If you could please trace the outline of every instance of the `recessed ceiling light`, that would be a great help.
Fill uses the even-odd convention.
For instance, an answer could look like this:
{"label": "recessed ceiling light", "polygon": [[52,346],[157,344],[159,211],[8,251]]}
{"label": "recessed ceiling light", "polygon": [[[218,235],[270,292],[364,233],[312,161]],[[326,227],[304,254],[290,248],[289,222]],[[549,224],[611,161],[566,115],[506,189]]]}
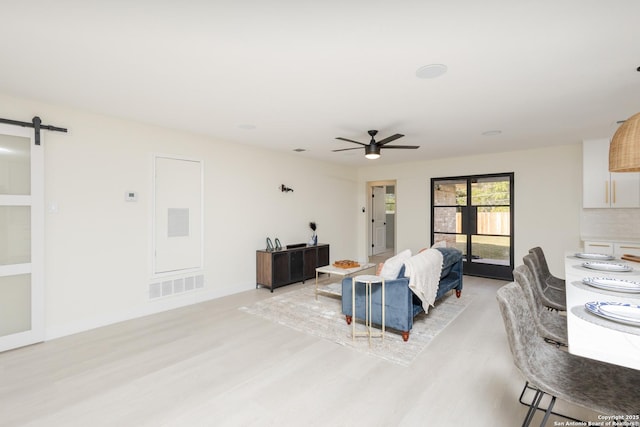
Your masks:
{"label": "recessed ceiling light", "polygon": [[490,130],[482,133],[483,136],[494,136],[499,135],[503,132],[499,130]]}
{"label": "recessed ceiling light", "polygon": [[245,130],[255,130],[256,128],[256,126],[251,124],[242,124],[238,125],[238,128]]}
{"label": "recessed ceiling light", "polygon": [[441,76],[447,72],[448,68],[445,64],[430,64],[419,68],[416,72],[416,76],[421,79],[433,79]]}

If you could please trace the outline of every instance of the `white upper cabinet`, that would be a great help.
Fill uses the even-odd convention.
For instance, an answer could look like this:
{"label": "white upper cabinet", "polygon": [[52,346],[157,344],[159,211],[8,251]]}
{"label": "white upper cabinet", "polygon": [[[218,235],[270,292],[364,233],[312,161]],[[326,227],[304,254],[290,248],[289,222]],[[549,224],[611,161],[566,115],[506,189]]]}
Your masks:
{"label": "white upper cabinet", "polygon": [[640,208],[640,173],[610,173],[608,169],[609,139],[600,139],[583,141],[583,208]]}

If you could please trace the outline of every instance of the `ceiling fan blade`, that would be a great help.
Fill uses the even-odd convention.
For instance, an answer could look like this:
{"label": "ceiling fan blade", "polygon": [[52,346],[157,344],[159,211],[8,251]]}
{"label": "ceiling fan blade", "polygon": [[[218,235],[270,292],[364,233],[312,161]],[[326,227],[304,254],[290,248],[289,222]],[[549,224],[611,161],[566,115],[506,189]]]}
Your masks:
{"label": "ceiling fan blade", "polygon": [[336,152],[352,150],[362,150],[362,148],[360,147],[354,147],[356,148],[352,148],[340,149],[332,150],[332,152]]}
{"label": "ceiling fan blade", "polygon": [[389,149],[415,149],[419,148],[419,146],[401,145],[393,145],[389,146],[385,146],[380,148]]}
{"label": "ceiling fan blade", "polygon": [[354,143],[365,146],[368,145],[360,142],[345,138],[341,137],[336,137],[336,139],[340,140]]}
{"label": "ceiling fan blade", "polygon": [[396,134],[379,141],[377,141],[377,144],[381,146],[386,144],[390,142],[405,136],[402,134]]}

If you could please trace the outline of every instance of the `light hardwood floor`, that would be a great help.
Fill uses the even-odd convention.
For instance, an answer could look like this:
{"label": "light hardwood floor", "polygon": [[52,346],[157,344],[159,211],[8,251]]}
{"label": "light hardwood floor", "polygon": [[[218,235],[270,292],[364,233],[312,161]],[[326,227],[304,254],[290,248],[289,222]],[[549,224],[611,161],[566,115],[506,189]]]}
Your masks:
{"label": "light hardwood floor", "polygon": [[[527,409],[516,401],[525,382],[513,365],[495,296],[496,291],[504,282],[465,276],[464,291],[475,295],[471,305],[429,345],[408,368],[359,353],[331,342],[262,320],[237,309],[274,295],[265,289],[258,289],[0,354],[0,425],[7,426],[337,426],[519,426]],[[581,419],[597,420],[595,413],[559,402],[557,408]],[[275,293],[287,292],[299,286],[313,286],[312,281],[277,289]],[[546,425],[552,426],[556,417]]]}

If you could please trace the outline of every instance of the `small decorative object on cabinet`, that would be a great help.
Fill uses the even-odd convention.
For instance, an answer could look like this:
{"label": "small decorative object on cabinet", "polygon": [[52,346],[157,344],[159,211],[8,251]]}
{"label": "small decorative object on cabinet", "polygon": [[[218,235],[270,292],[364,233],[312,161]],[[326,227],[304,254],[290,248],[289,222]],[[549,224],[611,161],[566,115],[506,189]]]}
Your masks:
{"label": "small decorative object on cabinet", "polygon": [[309,245],[317,245],[317,236],[316,231],[317,227],[315,222],[310,222],[309,225],[312,231],[312,235],[310,241],[309,240]]}
{"label": "small decorative object on cabinet", "polygon": [[293,283],[310,279],[315,277],[315,268],[329,264],[329,244],[319,244],[311,246],[305,246],[297,248],[268,251],[266,250],[256,250],[256,289],[260,286],[270,288],[271,292],[278,287]]}

